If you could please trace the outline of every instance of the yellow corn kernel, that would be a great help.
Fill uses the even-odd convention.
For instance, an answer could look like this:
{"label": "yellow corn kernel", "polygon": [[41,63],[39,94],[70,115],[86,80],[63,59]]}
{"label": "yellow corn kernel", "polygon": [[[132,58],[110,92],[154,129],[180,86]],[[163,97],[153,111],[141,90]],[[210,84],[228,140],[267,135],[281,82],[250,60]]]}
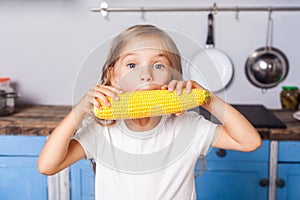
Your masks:
{"label": "yellow corn kernel", "polygon": [[177,95],[176,92],[170,92],[167,90],[151,90],[143,91],[129,92],[119,95],[120,100],[118,101],[112,100],[109,96],[108,99],[111,105],[110,107],[105,106],[102,102],[98,99],[101,105],[100,109],[94,106],[93,112],[98,119],[113,120],[124,119],[143,118],[148,117],[159,116],[181,112],[196,107],[205,103],[209,99],[210,93],[206,90],[198,89],[194,89],[188,94],[184,89],[181,95]]}

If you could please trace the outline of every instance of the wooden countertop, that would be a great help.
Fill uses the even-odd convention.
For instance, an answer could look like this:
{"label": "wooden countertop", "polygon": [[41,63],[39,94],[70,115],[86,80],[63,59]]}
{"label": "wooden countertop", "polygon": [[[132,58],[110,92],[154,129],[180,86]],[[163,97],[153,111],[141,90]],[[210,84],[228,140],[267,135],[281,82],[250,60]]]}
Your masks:
{"label": "wooden countertop", "polygon": [[0,134],[11,135],[26,135],[41,136],[45,136],[49,135],[58,124],[71,109],[71,106],[27,106],[25,107],[17,107],[14,114],[9,116],[4,116],[0,117]]}
{"label": "wooden countertop", "polygon": [[[0,135],[24,135],[45,136],[49,135],[52,131],[63,118],[71,109],[71,106],[27,106],[25,107],[18,107],[13,115],[8,116],[0,117]],[[300,140],[300,122],[292,117],[292,114],[297,111],[277,110],[272,110],[273,114],[287,125],[287,129],[281,129],[257,128],[263,139],[278,140]]]}
{"label": "wooden countertop", "polygon": [[287,128],[285,129],[270,129],[269,138],[271,140],[300,140],[300,121],[293,118],[293,113],[297,112],[294,110],[288,110],[284,111],[280,110],[272,110],[273,114],[279,119],[286,124]]}

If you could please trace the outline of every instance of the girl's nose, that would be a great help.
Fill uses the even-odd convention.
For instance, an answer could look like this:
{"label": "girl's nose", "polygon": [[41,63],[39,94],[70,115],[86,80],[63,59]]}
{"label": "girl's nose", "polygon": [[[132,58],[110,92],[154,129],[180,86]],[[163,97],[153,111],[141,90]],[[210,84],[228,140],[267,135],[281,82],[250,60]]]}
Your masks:
{"label": "girl's nose", "polygon": [[152,76],[148,73],[146,74],[144,74],[140,76],[140,79],[141,81],[150,82],[152,81]]}
{"label": "girl's nose", "polygon": [[147,66],[144,66],[140,68],[140,80],[145,82],[149,82],[152,81],[153,78],[151,72],[151,67]]}

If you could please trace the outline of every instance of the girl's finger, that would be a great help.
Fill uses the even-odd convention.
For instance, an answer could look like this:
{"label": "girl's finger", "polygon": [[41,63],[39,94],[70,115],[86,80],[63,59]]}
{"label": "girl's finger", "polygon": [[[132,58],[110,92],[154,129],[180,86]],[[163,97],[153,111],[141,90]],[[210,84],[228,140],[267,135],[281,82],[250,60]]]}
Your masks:
{"label": "girl's finger", "polygon": [[116,94],[114,93],[116,92],[112,91],[112,89],[105,87],[101,86],[98,86],[94,87],[94,96],[97,96],[97,93],[99,96],[99,94],[112,97],[112,96]]}
{"label": "girl's finger", "polygon": [[182,89],[185,88],[186,84],[186,82],[184,81],[178,81],[176,87],[176,91],[177,95],[180,95],[182,93]]}
{"label": "girl's finger", "polygon": [[190,80],[186,82],[186,92],[189,93],[191,92],[192,88],[192,80],[191,82]]}
{"label": "girl's finger", "polygon": [[113,92],[118,94],[122,94],[123,92],[124,91],[120,89],[112,86],[103,85],[99,85],[96,87],[105,88],[112,91]]}
{"label": "girl's finger", "polygon": [[177,116],[180,116],[184,114],[184,111],[180,112],[174,114]]}
{"label": "girl's finger", "polygon": [[[106,96],[108,96],[117,101],[119,100],[119,98],[116,93],[121,94],[119,93],[123,93],[123,91],[119,89],[111,87],[106,87],[98,86],[95,88],[94,95],[94,96],[99,98],[102,99],[103,95]],[[107,101],[103,102],[106,103],[106,102]]]}
{"label": "girl's finger", "polygon": [[178,81],[177,80],[173,80],[169,82],[171,83],[168,84],[168,90],[169,92],[173,92],[175,89]]}
{"label": "girl's finger", "polygon": [[110,106],[110,103],[108,99],[107,100],[107,96],[111,96],[110,97],[115,99],[114,95],[115,96],[116,96],[115,93],[108,89],[99,87],[98,86],[93,88],[92,88],[89,93],[89,98],[91,99],[91,103],[96,106],[97,106],[99,102],[97,103],[95,102],[100,100],[101,102],[107,106]]}
{"label": "girl's finger", "polygon": [[190,80],[190,81],[192,84],[192,88],[205,89],[200,85],[195,81],[191,80]]}
{"label": "girl's finger", "polygon": [[165,90],[168,89],[168,85],[162,85],[161,88],[161,90]]}
{"label": "girl's finger", "polygon": [[93,98],[97,101],[99,101],[99,100],[108,107],[110,106],[110,103],[106,96],[100,95],[96,97]]}
{"label": "girl's finger", "polygon": [[91,103],[93,105],[100,109],[101,109],[101,105],[97,99],[95,98],[94,97]]}

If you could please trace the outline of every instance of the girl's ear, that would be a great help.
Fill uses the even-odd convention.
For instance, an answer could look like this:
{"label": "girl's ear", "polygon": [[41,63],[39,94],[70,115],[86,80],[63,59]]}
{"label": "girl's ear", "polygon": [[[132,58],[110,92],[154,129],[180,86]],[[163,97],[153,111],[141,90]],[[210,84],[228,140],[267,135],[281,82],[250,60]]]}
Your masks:
{"label": "girl's ear", "polygon": [[110,67],[108,70],[110,81],[111,85],[114,86],[117,84],[116,77],[114,71],[114,67]]}

